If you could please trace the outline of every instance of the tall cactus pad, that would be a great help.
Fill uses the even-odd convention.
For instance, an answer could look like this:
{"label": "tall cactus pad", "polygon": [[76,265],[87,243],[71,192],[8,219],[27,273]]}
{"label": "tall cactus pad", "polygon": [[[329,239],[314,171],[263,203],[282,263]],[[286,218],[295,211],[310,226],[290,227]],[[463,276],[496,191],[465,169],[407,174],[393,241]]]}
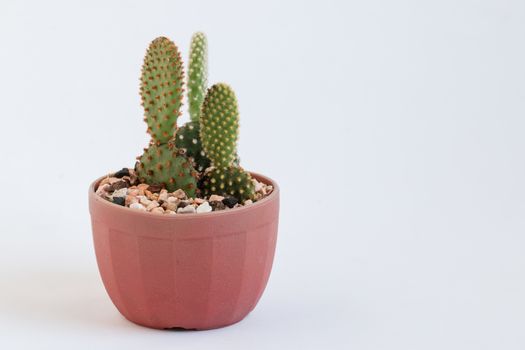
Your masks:
{"label": "tall cactus pad", "polygon": [[220,83],[212,86],[208,91],[202,106],[201,127],[201,137],[203,148],[215,167],[227,167],[231,165],[236,156],[236,144],[238,135],[239,123],[239,115],[237,101],[236,97],[232,89],[226,84]]}
{"label": "tall cactus pad", "polygon": [[172,138],[177,127],[176,122],[179,115],[183,96],[183,81],[184,75],[183,66],[180,54],[175,44],[165,37],[159,37],[152,42],[147,51],[142,69],[140,93],[145,112],[145,120],[148,125],[148,131],[156,144],[165,143]]}
{"label": "tall cactus pad", "polygon": [[163,184],[170,191],[174,191],[178,189],[184,190],[188,196],[194,198],[196,194],[197,184],[197,174],[191,163],[183,154],[184,152],[177,149],[172,142],[160,145],[152,144],[146,149],[135,166],[139,179],[142,183],[157,184]]}
{"label": "tall cactus pad", "polygon": [[201,111],[201,106],[206,93],[208,68],[207,65],[207,40],[205,34],[201,32],[197,32],[192,37],[190,51],[188,77],[188,99],[190,116],[192,121],[197,121],[200,119]]}
{"label": "tall cactus pad", "polygon": [[202,180],[202,189],[206,197],[215,194],[225,196],[233,196],[242,202],[246,200],[254,198],[255,187],[250,174],[239,167],[235,166],[229,166],[231,167],[218,168],[214,168],[205,174]]}
{"label": "tall cactus pad", "polygon": [[186,156],[190,157],[193,161],[195,169],[200,172],[202,172],[210,166],[210,161],[203,150],[200,138],[200,124],[197,122],[190,121],[177,130],[175,142],[177,148],[186,150]]}

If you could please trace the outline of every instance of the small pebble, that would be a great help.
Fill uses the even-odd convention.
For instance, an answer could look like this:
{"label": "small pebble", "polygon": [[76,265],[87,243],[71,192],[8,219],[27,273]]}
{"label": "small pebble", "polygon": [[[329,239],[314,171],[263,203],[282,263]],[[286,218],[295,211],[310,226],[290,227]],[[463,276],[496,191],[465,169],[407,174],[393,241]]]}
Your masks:
{"label": "small pebble", "polygon": [[113,192],[113,197],[125,197],[127,194],[127,188],[122,188],[120,189],[119,189]]}
{"label": "small pebble", "polygon": [[155,208],[159,207],[159,203],[156,201],[152,201],[147,205],[146,209],[149,211],[150,211]]}
{"label": "small pebble", "polygon": [[163,186],[158,184],[153,184],[148,187],[148,190],[153,193],[157,193],[161,191],[163,188]]}
{"label": "small pebble", "polygon": [[186,199],[187,198],[185,192],[181,189],[176,190],[173,194],[176,198],[182,199]]}
{"label": "small pebble", "polygon": [[178,208],[183,208],[189,205],[190,204],[186,201],[182,201],[178,203]]}
{"label": "small pebble", "polygon": [[125,204],[126,206],[130,206],[133,203],[138,203],[139,201],[136,196],[131,195],[127,195],[125,199]]}
{"label": "small pebble", "polygon": [[197,207],[196,212],[198,213],[202,213],[211,212],[212,210],[212,208],[208,202],[204,202]]}
{"label": "small pebble", "polygon": [[220,201],[219,202],[223,200],[224,198],[223,196],[215,195],[211,195],[209,199],[210,202]]}
{"label": "small pebble", "polygon": [[230,208],[233,208],[238,202],[237,198],[233,197],[227,197],[223,199],[222,202],[223,203]]}
{"label": "small pebble", "polygon": [[194,213],[196,212],[195,207],[194,207],[191,205],[187,205],[187,206],[177,209],[177,213],[182,213],[180,214],[189,213]]}
{"label": "small pebble", "polygon": [[158,200],[161,201],[166,201],[168,198],[168,191],[166,189],[162,189],[160,192],[159,197],[158,195]]}
{"label": "small pebble", "polygon": [[199,205],[204,203],[205,201],[206,203],[206,200],[201,198],[195,198],[194,200],[194,204],[195,203]]}
{"label": "small pebble", "polygon": [[138,196],[140,197],[139,202],[144,205],[147,206],[151,203],[151,201],[145,197],[143,196]]}
{"label": "small pebble", "polygon": [[122,181],[118,178],[114,177],[109,177],[108,180],[109,184],[111,184],[111,185],[117,182]]}
{"label": "small pebble", "polygon": [[255,186],[255,191],[258,192],[262,190],[263,186],[264,185],[256,180],[254,180]]}
{"label": "small pebble", "polygon": [[106,190],[111,186],[107,183],[103,185],[101,185],[99,186],[96,192],[99,195],[103,194],[109,191]]}
{"label": "small pebble", "polygon": [[142,184],[138,184],[137,187],[140,190],[144,190],[148,188],[150,186],[147,184],[140,183]]}
{"label": "small pebble", "polygon": [[130,176],[130,173],[128,168],[122,168],[122,169],[115,173],[114,176],[114,177],[121,178],[125,176]]}
{"label": "small pebble", "polygon": [[244,204],[244,205],[248,205],[253,203],[253,201],[249,199],[245,201]]}
{"label": "small pebble", "polygon": [[126,188],[130,185],[125,181],[119,180],[121,181],[116,182],[112,184],[111,185],[108,191],[112,192],[123,188]]}
{"label": "small pebble", "polygon": [[102,179],[100,183],[99,182],[99,187],[97,188],[99,188],[107,184],[109,184],[109,177],[105,177],[107,178]]}
{"label": "small pebble", "polygon": [[179,199],[175,197],[168,197],[166,201],[169,203],[175,203],[175,204],[179,202]]}
{"label": "small pebble", "polygon": [[124,206],[125,204],[125,198],[123,197],[113,197],[113,203],[117,204],[118,205]]}
{"label": "small pebble", "polygon": [[164,209],[161,208],[161,207],[157,207],[153,209],[152,208],[151,213],[158,214],[162,214],[160,215],[164,214]]}
{"label": "small pebble", "polygon": [[209,202],[210,206],[212,207],[214,211],[224,210],[226,208],[225,204],[221,201],[212,201],[214,202]]}
{"label": "small pebble", "polygon": [[128,190],[127,194],[135,196],[139,195],[139,190],[135,188],[136,189],[128,188]]}
{"label": "small pebble", "polygon": [[163,205],[163,207],[167,210],[176,211],[178,207],[178,203],[174,203],[166,202]]}
{"label": "small pebble", "polygon": [[130,206],[131,209],[141,210],[142,211],[146,211],[146,208],[142,205],[138,203],[132,203]]}

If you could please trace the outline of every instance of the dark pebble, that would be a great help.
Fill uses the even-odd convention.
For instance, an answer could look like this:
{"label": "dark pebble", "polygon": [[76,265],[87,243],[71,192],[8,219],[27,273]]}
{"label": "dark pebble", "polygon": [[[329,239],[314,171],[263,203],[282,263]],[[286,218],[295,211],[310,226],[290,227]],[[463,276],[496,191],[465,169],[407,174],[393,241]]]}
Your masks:
{"label": "dark pebble", "polygon": [[222,201],[222,203],[229,207],[229,208],[233,208],[238,202],[237,198],[233,197],[225,197]]}
{"label": "dark pebble", "polygon": [[226,206],[225,205],[222,201],[211,201],[209,203],[213,210],[214,211],[220,210],[224,210]]}
{"label": "dark pebble", "polygon": [[148,185],[150,186],[146,189],[153,193],[159,193],[163,188],[163,186],[159,184],[151,184],[153,185]]}
{"label": "dark pebble", "polygon": [[189,202],[183,201],[182,201],[178,203],[177,209],[179,208],[183,208],[187,206],[188,204],[189,206]]}
{"label": "dark pebble", "polygon": [[117,171],[114,175],[114,177],[119,178],[121,178],[125,176],[130,176],[129,169],[127,168],[122,168],[121,170]]}
{"label": "dark pebble", "polygon": [[128,182],[122,180],[117,182],[116,182],[109,186],[111,187],[108,188],[108,192],[113,192],[122,188],[124,188],[129,187],[129,186]]}
{"label": "dark pebble", "polygon": [[123,197],[113,197],[113,203],[123,206],[125,205],[125,198]]}

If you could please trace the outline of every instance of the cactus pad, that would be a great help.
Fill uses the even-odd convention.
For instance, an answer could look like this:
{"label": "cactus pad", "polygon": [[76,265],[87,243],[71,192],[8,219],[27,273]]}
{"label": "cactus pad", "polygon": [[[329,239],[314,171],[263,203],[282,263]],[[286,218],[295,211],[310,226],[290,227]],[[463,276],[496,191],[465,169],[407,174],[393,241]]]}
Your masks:
{"label": "cactus pad", "polygon": [[216,194],[224,196],[233,196],[242,202],[246,200],[254,198],[255,186],[249,173],[245,171],[240,167],[234,166],[229,167],[213,168],[205,174],[201,182],[204,196],[209,196],[212,194]]}
{"label": "cactus pad", "polygon": [[186,155],[193,160],[194,166],[197,171],[202,172],[210,166],[210,161],[203,150],[200,138],[200,124],[197,122],[192,122],[190,121],[180,128],[177,131],[175,140],[177,148],[186,150]]}
{"label": "cactus pad", "polygon": [[158,145],[153,143],[146,149],[135,166],[139,179],[142,183],[157,184],[162,184],[170,191],[174,191],[178,189],[184,190],[189,197],[195,197],[197,186],[197,174],[190,161],[183,155],[184,151],[178,150],[171,141],[170,143]]}
{"label": "cactus pad", "polygon": [[202,102],[206,93],[207,83],[207,63],[207,40],[205,34],[201,32],[197,32],[192,37],[190,50],[188,76],[188,99],[190,116],[192,121],[197,121],[200,119]]}
{"label": "cactus pad", "polygon": [[227,84],[220,83],[212,86],[208,91],[202,106],[201,125],[201,139],[205,152],[211,160],[213,165],[217,167],[222,168],[230,166],[236,157],[236,146],[239,124],[239,115],[236,96],[231,88]]}
{"label": "cactus pad", "polygon": [[159,37],[152,42],[147,51],[142,69],[140,92],[145,113],[145,120],[148,125],[148,133],[150,133],[155,143],[165,143],[172,138],[177,127],[176,122],[179,115],[181,114],[180,109],[182,104],[184,71],[180,54],[175,44],[165,37]]}

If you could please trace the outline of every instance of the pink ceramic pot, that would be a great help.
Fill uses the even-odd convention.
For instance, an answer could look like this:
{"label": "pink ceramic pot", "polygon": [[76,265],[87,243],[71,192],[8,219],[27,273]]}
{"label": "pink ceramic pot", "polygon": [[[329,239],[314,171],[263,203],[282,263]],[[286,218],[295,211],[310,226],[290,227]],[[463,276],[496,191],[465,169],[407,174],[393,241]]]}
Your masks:
{"label": "pink ceramic pot", "polygon": [[243,319],[256,305],[266,286],[272,266],[277,236],[279,207],[279,188],[273,180],[257,174],[251,174],[257,179],[274,186],[274,191],[267,197],[251,205],[226,211],[170,216],[163,216],[134,210],[108,202],[95,194],[95,189],[102,178],[94,182],[89,188],[89,203],[97,262],[104,285],[112,301],[124,317],[137,324],[158,329],[179,327],[187,329],[209,329],[230,325]]}

